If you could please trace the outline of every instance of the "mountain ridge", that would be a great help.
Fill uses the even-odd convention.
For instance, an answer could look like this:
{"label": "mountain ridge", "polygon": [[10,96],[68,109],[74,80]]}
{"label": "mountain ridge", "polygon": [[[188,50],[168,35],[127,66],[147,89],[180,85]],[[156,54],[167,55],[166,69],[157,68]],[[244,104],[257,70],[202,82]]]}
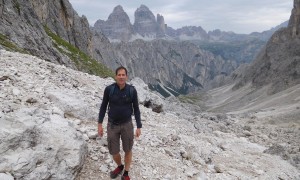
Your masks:
{"label": "mountain ridge", "polygon": [[[162,14],[157,14],[157,19],[152,12],[147,6],[142,4],[139,8],[137,8],[134,14],[134,23],[132,24],[133,30],[131,33],[130,37],[126,36],[127,38],[122,37],[122,33],[120,33],[121,29],[111,29],[110,32],[103,33],[112,41],[124,41],[126,42],[135,40],[136,38],[140,38],[146,40],[160,39],[173,40],[193,40],[210,41],[214,42],[219,41],[236,41],[236,39],[247,38],[245,39],[254,38],[258,38],[267,41],[274,32],[280,28],[286,26],[288,21],[286,21],[279,25],[268,30],[261,32],[254,32],[247,34],[239,34],[232,32],[222,31],[218,29],[211,31],[206,32],[201,26],[184,26],[180,28],[174,29],[170,27],[165,23],[164,18]],[[105,29],[106,26],[110,26],[111,21],[106,25],[104,20],[99,20],[93,25],[97,31],[101,31],[101,29]],[[114,31],[119,31],[119,37],[110,35],[114,33]],[[130,22],[129,18],[126,12],[124,10],[125,15],[128,19],[127,23]],[[117,19],[115,23],[121,23]],[[114,15],[114,11],[110,14],[110,15]],[[115,7],[123,7],[119,5]],[[124,31],[124,32],[128,32],[128,29]],[[97,22],[103,22],[100,24]]]}

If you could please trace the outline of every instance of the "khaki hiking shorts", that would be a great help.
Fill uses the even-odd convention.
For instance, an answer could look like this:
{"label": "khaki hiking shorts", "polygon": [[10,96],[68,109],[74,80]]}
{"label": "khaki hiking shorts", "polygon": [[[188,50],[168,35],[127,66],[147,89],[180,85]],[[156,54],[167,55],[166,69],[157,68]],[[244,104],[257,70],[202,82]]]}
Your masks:
{"label": "khaki hiking shorts", "polygon": [[128,152],[132,150],[134,139],[134,130],[132,120],[130,121],[119,125],[115,125],[110,122],[108,122],[107,127],[107,137],[109,153],[112,155],[118,154],[120,151],[120,138],[122,141],[122,145],[124,152]]}

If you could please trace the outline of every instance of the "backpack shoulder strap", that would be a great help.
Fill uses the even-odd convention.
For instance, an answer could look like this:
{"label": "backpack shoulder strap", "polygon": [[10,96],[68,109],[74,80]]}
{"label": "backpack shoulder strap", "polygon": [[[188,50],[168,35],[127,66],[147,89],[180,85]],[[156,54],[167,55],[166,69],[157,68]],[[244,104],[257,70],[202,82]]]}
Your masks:
{"label": "backpack shoulder strap", "polygon": [[114,92],[115,88],[116,85],[114,84],[116,83],[112,84],[108,87],[110,88],[109,93],[109,97],[108,110],[110,110],[110,99]]}
{"label": "backpack shoulder strap", "polygon": [[110,86],[109,98],[113,95],[115,88],[115,83],[110,85],[111,87]]}
{"label": "backpack shoulder strap", "polygon": [[134,87],[133,85],[129,85],[129,96],[131,99],[131,101],[133,101]]}

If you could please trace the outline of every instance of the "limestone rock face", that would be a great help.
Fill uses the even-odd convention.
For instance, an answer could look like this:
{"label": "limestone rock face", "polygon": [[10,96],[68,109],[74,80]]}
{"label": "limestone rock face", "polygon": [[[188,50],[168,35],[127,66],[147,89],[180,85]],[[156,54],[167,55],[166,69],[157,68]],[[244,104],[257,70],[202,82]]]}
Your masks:
{"label": "limestone rock face", "polygon": [[43,24],[40,22],[33,6],[32,1],[18,1],[9,0],[5,1],[0,1],[0,34],[8,39],[24,50],[52,62],[58,62],[64,64],[71,64],[68,58],[64,56],[52,46],[52,42],[48,37],[44,30]]}
{"label": "limestone rock face", "polygon": [[6,1],[0,1],[1,8],[0,19],[0,33],[19,47],[27,51],[32,54],[52,62],[63,64],[67,66],[75,68],[74,63],[65,55],[60,52],[57,48],[53,46],[52,40],[45,31],[45,28],[48,28],[54,33],[63,39],[87,54],[92,54],[93,50],[92,38],[92,33],[89,27],[89,24],[85,16],[79,17],[72,7],[68,0],[54,1],[45,0],[37,1],[29,0],[31,1],[11,0]]}
{"label": "limestone rock face", "polygon": [[156,20],[154,14],[150,11],[148,7],[144,5],[142,5],[135,11],[134,18],[135,16],[134,28],[135,32],[136,32],[142,36],[145,37],[145,36],[150,37],[156,37],[156,31],[157,27]]}
{"label": "limestone rock face", "polygon": [[91,46],[92,46],[91,42],[92,34],[89,28],[89,24],[85,16],[79,17],[76,11],[72,7],[72,6],[68,0],[54,1],[44,0],[39,1],[31,1],[32,7],[41,23],[45,25],[62,38],[71,44],[80,49],[84,52],[88,54],[92,51]]}
{"label": "limestone rock face", "polygon": [[162,15],[158,14],[157,15],[157,29],[156,36],[157,38],[161,38],[166,36],[166,25],[164,19],[164,17]]}
{"label": "limestone rock face", "polygon": [[113,11],[109,16],[107,20],[108,21],[99,20],[95,23],[94,27],[99,30],[103,33],[109,38],[113,40],[129,41],[130,40],[133,33],[133,28],[130,22],[130,20],[128,16],[121,6],[120,5],[116,7],[115,7]]}
{"label": "limestone rock face", "polygon": [[[208,82],[216,76],[223,73],[228,74],[236,68],[236,64],[230,61],[224,61],[221,57],[216,57],[208,51],[203,51],[193,44],[188,42],[172,42],[164,40],[156,40],[150,41],[136,40],[132,42],[112,44],[112,49],[118,49],[118,53],[113,53],[108,50],[102,53],[105,64],[113,69],[121,65],[127,67],[130,73],[130,77],[139,77],[152,86],[152,88],[156,89],[161,92],[168,91],[167,89],[170,88],[176,91],[170,94],[178,95],[178,93],[183,94],[201,89],[206,86]],[[108,56],[112,54],[115,56]]]}
{"label": "limestone rock face", "polygon": [[294,0],[294,7],[292,11],[291,17],[290,18],[288,28],[289,26],[289,28],[292,32],[292,36],[295,37],[299,37],[300,35],[300,1],[298,0]]}

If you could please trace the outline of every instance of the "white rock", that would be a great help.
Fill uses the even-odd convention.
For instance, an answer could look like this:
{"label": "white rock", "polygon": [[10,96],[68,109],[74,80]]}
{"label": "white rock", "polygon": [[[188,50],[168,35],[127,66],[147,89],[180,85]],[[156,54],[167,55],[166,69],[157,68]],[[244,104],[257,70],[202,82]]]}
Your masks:
{"label": "white rock", "polygon": [[107,165],[101,165],[99,169],[102,173],[107,173],[109,171]]}
{"label": "white rock", "polygon": [[0,173],[0,180],[14,180],[14,177],[9,173]]}
{"label": "white rock", "polygon": [[92,156],[91,159],[95,161],[97,161],[99,158],[96,156]]}
{"label": "white rock", "polygon": [[109,152],[107,151],[109,150],[105,147],[101,147],[100,150],[100,152],[105,153]]}
{"label": "white rock", "polygon": [[52,110],[52,114],[56,114],[62,116],[60,117],[64,117],[64,112],[60,109],[57,107],[53,107]]}
{"label": "white rock", "polygon": [[87,134],[90,140],[91,139],[96,139],[97,135],[98,137],[98,132],[97,131],[89,130],[88,129]]}
{"label": "white rock", "polygon": [[85,141],[89,141],[89,138],[87,134],[83,134],[83,138]]}
{"label": "white rock", "polygon": [[13,88],[13,95],[17,96],[21,93],[19,89],[15,88]]}

